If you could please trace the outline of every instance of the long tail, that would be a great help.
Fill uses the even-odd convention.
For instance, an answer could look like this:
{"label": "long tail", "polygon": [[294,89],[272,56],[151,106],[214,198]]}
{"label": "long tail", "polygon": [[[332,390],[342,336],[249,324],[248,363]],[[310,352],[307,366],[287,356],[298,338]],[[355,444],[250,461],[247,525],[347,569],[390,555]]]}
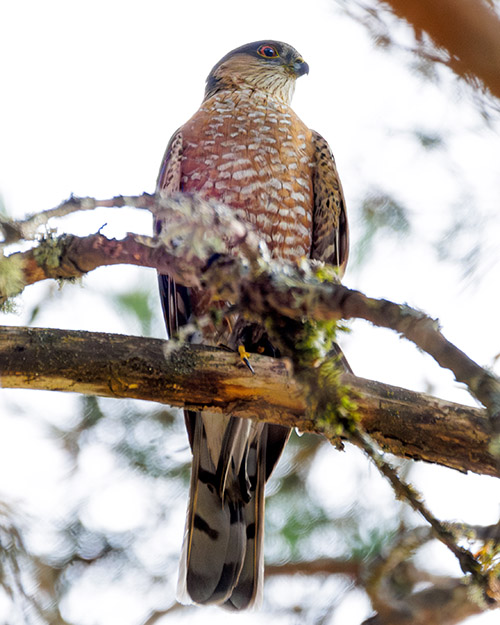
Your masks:
{"label": "long tail", "polygon": [[201,604],[217,604],[237,610],[257,605],[261,602],[263,579],[264,489],[265,484],[288,438],[289,428],[203,412],[205,413],[187,413],[186,418],[193,454],[190,495],[178,587],[178,599],[183,602],[193,602]]}

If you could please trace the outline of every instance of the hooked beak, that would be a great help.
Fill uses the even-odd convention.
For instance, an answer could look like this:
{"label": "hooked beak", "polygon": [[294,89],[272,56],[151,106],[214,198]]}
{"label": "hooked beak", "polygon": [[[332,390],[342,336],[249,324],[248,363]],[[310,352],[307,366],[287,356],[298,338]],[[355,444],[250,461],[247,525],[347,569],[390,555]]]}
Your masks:
{"label": "hooked beak", "polygon": [[297,77],[299,77],[305,74],[309,74],[309,65],[302,58],[301,56],[294,61],[293,66],[293,70]]}

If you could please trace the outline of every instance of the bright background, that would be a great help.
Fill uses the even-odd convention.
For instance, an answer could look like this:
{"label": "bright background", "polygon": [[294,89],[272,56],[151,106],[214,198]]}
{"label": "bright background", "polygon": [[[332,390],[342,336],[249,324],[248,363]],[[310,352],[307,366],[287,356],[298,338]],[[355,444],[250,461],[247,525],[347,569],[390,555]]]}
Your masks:
{"label": "bright background", "polygon": [[[188,0],[178,2],[146,0],[142,2],[23,0],[0,5],[0,189],[7,212],[15,217],[54,206],[71,194],[100,197],[153,191],[156,174],[169,136],[199,107],[207,74],[222,54],[244,43],[268,37],[289,42],[302,53],[312,71],[298,82],[293,107],[304,121],[327,138],[336,156],[351,217],[353,253],[344,283],[372,295],[410,304],[440,319],[445,335],[479,363],[499,371],[500,335],[498,325],[500,156],[497,113],[486,120],[472,91],[460,84],[446,68],[435,68],[435,80],[425,80],[409,53],[376,49],[363,26],[345,15],[334,1],[280,3]],[[158,481],[145,490],[140,479],[123,471],[102,441],[88,446],[79,456],[78,481],[64,445],[50,436],[56,428],[68,428],[81,406],[75,396],[3,390],[0,395],[0,496],[30,524],[30,543],[41,552],[59,548],[53,529],[77,502],[83,506],[87,526],[115,532],[145,530],[141,558],[154,568],[158,540],[172,557],[180,550],[186,494]],[[27,325],[38,303],[45,300],[34,321],[41,326],[164,336],[153,271],[126,267],[97,270],[77,286],[34,285],[18,300],[18,313],[2,316],[3,325]],[[356,374],[474,405],[468,393],[430,359],[394,334],[356,321],[341,343]],[[438,517],[484,524],[498,521],[500,486],[496,480],[462,475],[429,465],[418,465],[411,476]],[[390,489],[358,453],[322,449],[307,484],[327,506],[354,506],[360,477],[368,483],[363,504],[387,518],[396,513]],[[63,605],[64,617],[77,624],[140,624],[146,615],[132,575],[110,580],[103,571],[102,578],[83,576]],[[150,219],[129,209],[118,209],[62,219],[56,227],[79,234],[95,232],[104,224],[103,234],[119,237],[128,231],[150,233]],[[362,208],[367,196],[388,195],[401,206],[410,225],[406,235],[381,227],[371,245],[360,246],[366,231]],[[147,329],[118,305],[120,293],[139,288],[150,290],[155,313]],[[371,612],[361,593],[346,593],[329,624],[356,625]],[[152,503],[166,499],[177,507],[168,520],[168,536],[151,518]],[[168,614],[164,622],[206,619],[208,613],[223,623],[235,617],[218,610]],[[429,558],[441,571],[458,573],[452,558],[438,548]],[[290,601],[290,579],[273,585],[274,604]],[[168,588],[155,589],[158,609],[172,602],[174,578]],[[391,33],[404,47],[411,45],[410,30],[394,23]],[[122,403],[101,402],[115,416],[111,425],[124,428],[119,419]],[[499,620],[495,613],[470,619],[467,624],[486,625]],[[188,456],[181,431],[169,453]],[[13,618],[8,601],[0,596],[0,619]],[[258,614],[237,616],[241,623],[255,623]],[[280,622],[293,623],[295,617],[274,616]]]}

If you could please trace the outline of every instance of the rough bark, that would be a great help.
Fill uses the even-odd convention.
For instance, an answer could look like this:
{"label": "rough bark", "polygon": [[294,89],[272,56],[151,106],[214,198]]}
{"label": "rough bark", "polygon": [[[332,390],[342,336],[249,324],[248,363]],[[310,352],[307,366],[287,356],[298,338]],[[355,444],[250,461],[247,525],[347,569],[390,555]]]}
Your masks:
{"label": "rough bark", "polygon": [[[20,388],[65,391],[117,398],[126,397],[160,402],[175,406],[197,409],[205,407],[243,417],[251,417],[297,427],[304,431],[322,433],[320,421],[306,416],[306,401],[299,386],[291,375],[286,361],[252,354],[253,376],[237,354],[214,348],[127,336],[51,329],[6,327],[0,329],[0,384],[5,388]],[[459,470],[499,476],[498,461],[489,449],[491,439],[486,411],[449,402],[424,394],[344,374],[340,382],[349,386],[355,394],[363,428],[383,449],[401,457],[429,461]]]}

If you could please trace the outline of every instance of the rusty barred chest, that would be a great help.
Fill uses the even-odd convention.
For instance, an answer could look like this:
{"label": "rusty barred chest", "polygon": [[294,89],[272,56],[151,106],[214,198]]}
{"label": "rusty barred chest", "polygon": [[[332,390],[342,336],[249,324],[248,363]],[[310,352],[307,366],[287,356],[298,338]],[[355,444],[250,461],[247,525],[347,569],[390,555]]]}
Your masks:
{"label": "rusty barred chest", "polygon": [[233,208],[237,215],[254,225],[271,250],[274,257],[293,259],[309,254],[311,249],[313,200],[312,179],[313,151],[310,131],[286,104],[258,92],[244,91],[223,91],[209,98],[183,128],[183,145],[181,189],[215,198]]}

